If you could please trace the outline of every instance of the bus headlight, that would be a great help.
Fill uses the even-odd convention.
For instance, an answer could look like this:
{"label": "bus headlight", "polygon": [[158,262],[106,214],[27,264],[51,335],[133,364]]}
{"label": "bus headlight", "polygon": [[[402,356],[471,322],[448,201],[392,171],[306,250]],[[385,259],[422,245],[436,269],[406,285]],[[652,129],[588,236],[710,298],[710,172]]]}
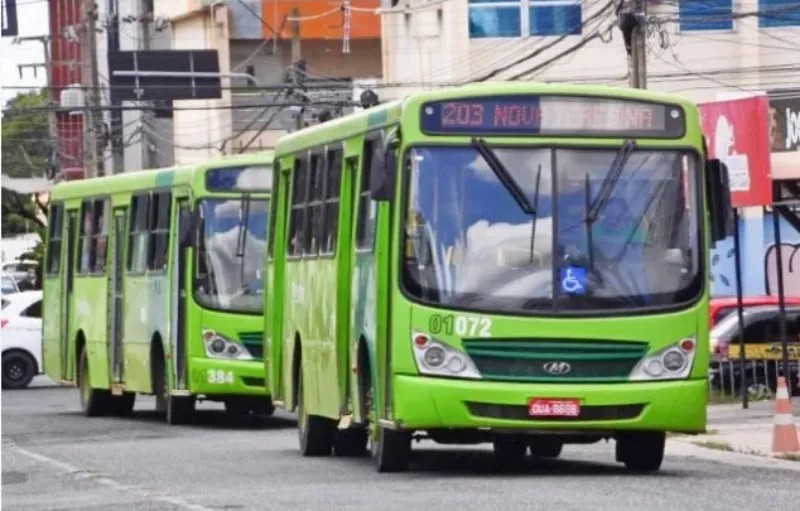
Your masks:
{"label": "bus headlight", "polygon": [[203,329],[203,339],[207,357],[214,358],[240,360],[253,360],[252,356],[249,352],[246,347],[239,343],[234,342],[230,340],[210,329]]}
{"label": "bus headlight", "polygon": [[631,373],[629,379],[634,381],[639,380],[662,380],[687,378],[692,369],[696,351],[696,342],[694,338],[686,338],[675,344],[667,346],[658,352],[643,359],[637,364]]}
{"label": "bus headlight", "polygon": [[436,340],[425,334],[415,332],[412,336],[412,344],[418,369],[421,374],[477,379],[481,378],[480,373],[468,355],[454,348]]}

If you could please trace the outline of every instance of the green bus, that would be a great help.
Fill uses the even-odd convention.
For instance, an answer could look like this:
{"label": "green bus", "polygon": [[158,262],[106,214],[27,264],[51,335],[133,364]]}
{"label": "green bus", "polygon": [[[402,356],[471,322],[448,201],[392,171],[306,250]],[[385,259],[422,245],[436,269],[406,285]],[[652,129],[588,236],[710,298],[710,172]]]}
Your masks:
{"label": "green bus", "polygon": [[660,469],[667,431],[694,433],[705,431],[708,378],[709,245],[731,233],[730,195],[724,163],[708,160],[697,107],[682,97],[621,88],[516,82],[479,84],[419,93],[287,135],[277,143],[266,263],[265,338],[270,389],[275,403],[298,414],[300,449],[304,455],[357,455],[369,449],[379,472],[408,469],[412,439],[426,438],[442,444],[492,443],[496,459],[502,467],[515,466],[528,456],[558,457],[564,444],[615,439],[617,461],[638,472]]}
{"label": "green bus", "polygon": [[235,417],[251,413],[272,414],[273,408],[266,386],[263,359],[263,277],[273,152],[225,157],[200,164],[133,172],[57,184],[51,191],[44,271],[43,363],[46,374],[56,382],[79,387],[82,408],[86,416],[131,414],[137,394],[156,395],[156,409],[164,413],[168,424],[190,422],[197,400],[224,401],[228,413]]}

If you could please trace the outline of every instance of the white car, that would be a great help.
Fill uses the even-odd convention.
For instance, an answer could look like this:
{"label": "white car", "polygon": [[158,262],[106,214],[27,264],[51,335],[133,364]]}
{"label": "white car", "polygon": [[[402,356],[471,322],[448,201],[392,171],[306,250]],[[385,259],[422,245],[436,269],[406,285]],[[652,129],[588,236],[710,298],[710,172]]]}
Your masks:
{"label": "white car", "polygon": [[0,310],[0,323],[2,331],[2,389],[19,389],[27,387],[35,375],[41,374],[42,330],[42,291],[24,291],[11,294],[2,294],[2,310]]}

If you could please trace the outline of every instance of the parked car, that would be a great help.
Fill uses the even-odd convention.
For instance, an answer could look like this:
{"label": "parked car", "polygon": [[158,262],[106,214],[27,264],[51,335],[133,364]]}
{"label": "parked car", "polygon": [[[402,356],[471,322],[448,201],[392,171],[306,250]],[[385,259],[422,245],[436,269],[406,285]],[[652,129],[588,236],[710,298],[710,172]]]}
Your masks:
{"label": "parked car", "polygon": [[[713,328],[717,323],[730,314],[736,312],[737,306],[737,297],[727,297],[725,298],[716,298],[711,300],[710,307],[710,326]],[[762,305],[779,305],[779,301],[777,296],[751,296],[743,297],[742,303],[744,308]],[[785,297],[785,305],[800,305],[800,297]]]}
{"label": "parked car", "polygon": [[3,262],[0,267],[4,274],[9,274],[17,280],[25,278],[29,269],[38,270],[38,261],[23,259],[24,260],[16,259],[9,261]]}
{"label": "parked car", "polygon": [[2,331],[2,388],[7,389],[19,389],[27,387],[35,376],[41,373],[42,325],[42,291],[23,291],[2,297],[2,308],[0,312],[0,327]]}
{"label": "parked car", "polygon": [[[782,362],[782,343],[780,323],[780,309],[778,305],[758,305],[745,307],[743,311],[745,352],[747,363],[745,367],[748,382],[765,385],[774,392],[778,375],[783,375]],[[739,362],[739,342],[740,328],[737,314],[728,314],[716,324],[710,333],[710,347],[712,354],[710,375],[712,387],[725,390],[738,388],[741,375],[741,368]],[[800,305],[786,305],[786,329],[789,346],[790,360],[789,370],[793,378],[793,392],[800,392],[796,375],[800,359]]]}

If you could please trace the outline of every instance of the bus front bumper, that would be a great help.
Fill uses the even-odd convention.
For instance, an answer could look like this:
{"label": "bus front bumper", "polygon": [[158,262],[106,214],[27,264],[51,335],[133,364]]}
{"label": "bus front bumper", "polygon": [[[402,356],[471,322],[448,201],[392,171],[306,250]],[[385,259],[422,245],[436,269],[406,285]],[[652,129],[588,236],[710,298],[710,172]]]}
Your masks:
{"label": "bus front bumper", "polygon": [[[575,431],[576,432],[638,430],[702,433],[706,427],[708,380],[690,380],[628,383],[622,384],[529,384],[450,379],[403,375],[396,375],[393,381],[394,408],[393,415],[395,424],[402,429],[475,428]],[[576,418],[553,417],[531,417],[528,412],[528,402],[532,399],[576,399],[580,401],[580,413]]]}
{"label": "bus front bumper", "polygon": [[263,361],[249,361],[225,360],[206,358],[192,358],[189,363],[190,377],[190,390],[192,394],[210,396],[265,396],[269,394],[266,389],[265,366]]}

